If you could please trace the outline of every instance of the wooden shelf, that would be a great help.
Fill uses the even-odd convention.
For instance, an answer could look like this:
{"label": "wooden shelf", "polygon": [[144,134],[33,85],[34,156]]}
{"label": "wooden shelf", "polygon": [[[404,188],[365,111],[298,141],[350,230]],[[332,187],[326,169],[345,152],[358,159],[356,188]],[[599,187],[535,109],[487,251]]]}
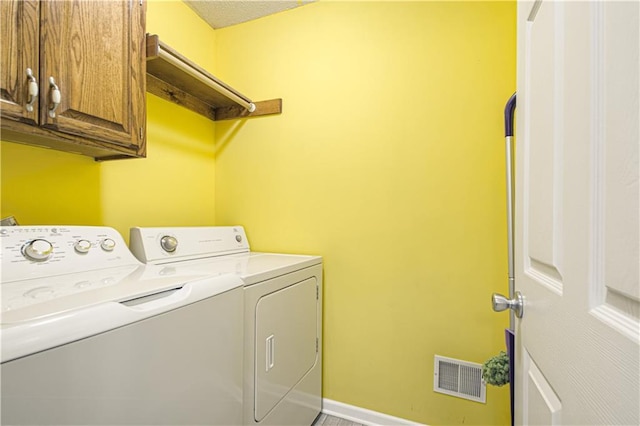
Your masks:
{"label": "wooden shelf", "polygon": [[253,103],[249,98],[218,79],[165,44],[160,41],[158,35],[147,35],[147,91],[171,102],[181,105],[212,120],[224,120],[282,113],[282,99],[275,99]]}

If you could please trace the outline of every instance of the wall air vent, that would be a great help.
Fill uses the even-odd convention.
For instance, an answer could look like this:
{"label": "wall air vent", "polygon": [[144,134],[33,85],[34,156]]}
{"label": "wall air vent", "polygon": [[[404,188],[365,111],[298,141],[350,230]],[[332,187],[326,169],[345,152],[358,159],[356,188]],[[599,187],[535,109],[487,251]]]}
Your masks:
{"label": "wall air vent", "polygon": [[482,368],[481,364],[468,362],[436,355],[434,365],[434,391],[482,403],[486,403],[486,385],[482,379]]}

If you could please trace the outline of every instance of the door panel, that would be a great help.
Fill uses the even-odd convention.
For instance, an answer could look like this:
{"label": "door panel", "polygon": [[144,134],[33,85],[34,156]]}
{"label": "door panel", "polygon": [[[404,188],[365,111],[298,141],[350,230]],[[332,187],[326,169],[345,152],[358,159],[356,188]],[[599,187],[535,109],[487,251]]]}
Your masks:
{"label": "door panel", "polygon": [[40,121],[46,126],[65,132],[117,143],[128,146],[139,143],[139,132],[143,115],[139,115],[140,101],[140,89],[144,90],[144,71],[141,67],[141,45],[144,35],[140,35],[140,16],[144,7],[130,1],[46,1],[42,3],[42,71],[41,92],[49,104],[51,100],[49,77],[53,77],[61,93],[61,101],[54,118],[43,108]]}
{"label": "door panel", "polygon": [[562,406],[561,402],[542,373],[531,359],[527,353],[523,353],[523,357],[524,361],[523,366],[525,373],[524,378],[526,381],[524,388],[527,393],[526,398],[528,402],[527,412],[524,414],[525,424],[530,425],[543,425],[548,426],[561,424]]}
{"label": "door panel", "polygon": [[317,286],[315,278],[309,278],[303,281],[262,297],[256,305],[255,320],[255,369],[256,373],[255,392],[255,421],[261,421],[275,406],[304,376],[315,364],[317,359],[318,317],[319,302],[317,298]]}
{"label": "door panel", "polygon": [[2,45],[0,51],[0,105],[2,109],[2,119],[6,118],[35,124],[38,116],[39,98],[35,98],[32,111],[28,111],[25,106],[28,101],[27,68],[31,69],[34,76],[38,78],[39,64],[38,52],[39,48],[39,0],[1,0],[0,5],[0,38]]}
{"label": "door panel", "polygon": [[589,307],[596,318],[637,342],[640,335],[640,244],[639,157],[640,135],[639,128],[640,106],[640,4],[632,3],[593,3],[590,8],[592,24],[591,34],[594,41],[591,47],[592,77],[588,83],[593,103],[588,120],[591,125],[591,142],[592,156],[589,167],[591,177],[589,190],[591,225],[589,263],[592,267],[589,288]]}
{"label": "door panel", "polygon": [[516,424],[640,424],[640,308],[639,148],[640,86],[639,82],[640,44],[640,2],[564,2],[538,1],[518,3],[518,99],[516,147],[516,287],[525,297],[524,317],[516,323]]}
{"label": "door panel", "polygon": [[[554,124],[562,121],[561,111],[554,96],[557,84],[555,80],[556,56],[550,49],[554,47],[553,38],[557,36],[553,31],[539,31],[537,25],[530,28],[530,64],[536,64],[537,72],[529,74],[530,94],[530,102],[534,105],[543,105],[547,108],[530,108],[532,122],[542,123],[530,129],[531,138],[541,142],[530,145],[531,173],[536,179],[526,181],[528,200],[528,211],[526,236],[528,265],[531,273],[539,275],[540,281],[561,292],[562,288],[559,267],[560,240],[557,236],[560,230],[562,209],[555,190],[558,181],[562,179],[561,162],[561,146],[554,133]],[[547,27],[556,19],[553,9],[542,8],[536,17],[536,21]]]}
{"label": "door panel", "polygon": [[[599,203],[594,213],[597,227],[602,230],[604,239],[594,241],[595,246],[594,261],[600,275],[598,286],[599,296],[594,305],[604,305],[626,311],[637,318],[640,289],[637,284],[640,279],[638,264],[640,257],[637,241],[637,237],[640,231],[638,214],[639,198],[638,182],[639,132],[638,100],[640,67],[640,59],[636,41],[640,39],[638,13],[629,13],[631,8],[613,3],[597,8],[597,37],[603,41],[599,51],[601,66],[594,87],[604,106],[596,112],[597,128],[596,149],[602,154],[595,165],[599,171],[592,190]],[[624,48],[635,43],[636,49]]]}

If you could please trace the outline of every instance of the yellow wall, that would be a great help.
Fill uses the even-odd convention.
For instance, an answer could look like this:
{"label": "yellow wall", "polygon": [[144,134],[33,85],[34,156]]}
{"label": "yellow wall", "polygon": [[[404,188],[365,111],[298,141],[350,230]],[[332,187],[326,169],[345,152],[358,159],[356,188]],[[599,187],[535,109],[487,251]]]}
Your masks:
{"label": "yellow wall", "polygon": [[325,256],[324,397],[428,424],[508,424],[508,389],[489,387],[486,405],[433,393],[433,356],[437,354],[481,363],[502,349],[507,316],[491,312],[490,293],[507,289],[502,109],[515,87],[515,4],[510,2],[319,2],[291,11],[216,31],[216,74],[256,100],[283,97],[283,115],[216,123],[216,224],[244,224],[254,250],[314,253]]}
{"label": "yellow wall", "polygon": [[213,32],[181,2],[151,0],[148,5],[147,30],[255,100],[284,98],[283,115],[216,123],[148,94],[148,159],[97,163],[86,157],[2,142],[2,216],[15,215],[22,224],[103,224],[115,227],[127,237],[129,226],[239,224],[246,226],[253,249],[323,254],[325,261],[324,397],[428,424],[508,424],[508,390],[489,387],[486,405],[433,393],[433,354],[480,362],[502,350],[507,316],[490,312],[489,293],[506,290],[502,107],[515,88],[515,4],[508,2],[320,2],[258,20]]}
{"label": "yellow wall", "polygon": [[[215,157],[214,148],[215,128],[212,122],[192,112],[147,94],[147,158],[98,163],[87,157],[6,142],[1,142],[1,216],[14,215],[21,224],[58,224],[103,225],[116,227],[127,240],[130,226],[190,225],[214,225],[215,193]],[[147,4],[147,32],[160,34],[162,40],[206,68],[213,71],[215,32],[199,18],[183,2],[152,0]]]}

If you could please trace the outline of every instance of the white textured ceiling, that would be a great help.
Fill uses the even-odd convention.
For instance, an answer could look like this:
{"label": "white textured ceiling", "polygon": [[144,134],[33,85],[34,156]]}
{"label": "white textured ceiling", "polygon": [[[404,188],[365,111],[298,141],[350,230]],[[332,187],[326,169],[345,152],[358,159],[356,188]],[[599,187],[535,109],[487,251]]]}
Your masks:
{"label": "white textured ceiling", "polygon": [[187,5],[191,8],[214,29],[222,28],[262,17],[290,9],[307,4],[316,0],[271,0],[267,1],[263,0],[184,0]]}

